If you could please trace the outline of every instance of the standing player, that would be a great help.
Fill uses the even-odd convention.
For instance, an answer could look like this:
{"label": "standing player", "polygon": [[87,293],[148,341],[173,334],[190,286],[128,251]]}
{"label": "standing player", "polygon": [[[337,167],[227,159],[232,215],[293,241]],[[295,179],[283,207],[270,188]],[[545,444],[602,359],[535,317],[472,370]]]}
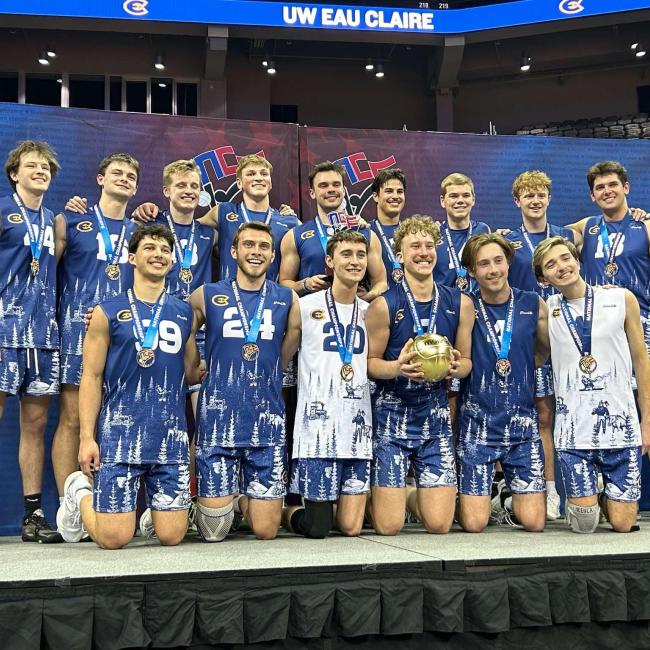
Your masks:
{"label": "standing player", "polygon": [[61,389],[59,419],[52,446],[52,459],[59,495],[63,495],[64,480],[78,468],[79,432],[79,387],[82,371],[82,349],[85,330],[85,316],[88,308],[121,293],[133,285],[133,272],[128,260],[128,241],[136,226],[125,215],[128,202],[136,193],[139,176],[139,163],[128,153],[115,153],[104,158],[100,163],[97,175],[97,183],[100,188],[100,198],[87,215],[70,212],[59,214],[55,219],[56,256],[60,260],[58,317],[61,340]]}
{"label": "standing player", "polygon": [[[355,536],[361,533],[369,485],[372,421],[367,369],[368,348],[365,321],[368,304],[357,296],[357,288],[366,271],[369,243],[361,233],[345,230],[333,236],[327,243],[326,264],[334,273],[331,288],[303,297],[292,309],[283,354],[286,363],[300,346],[299,365],[298,403],[293,442],[291,491],[304,497],[304,507],[290,506],[285,513],[288,530],[313,538],[325,538],[334,524],[344,535]],[[333,503],[337,503],[336,518],[333,512]]]}
{"label": "standing player", "polygon": [[[506,239],[512,243],[515,250],[509,269],[508,282],[513,288],[536,292],[544,301],[555,291],[551,286],[537,280],[532,269],[532,259],[535,248],[543,241],[552,236],[563,236],[573,240],[573,231],[568,228],[548,223],[547,212],[551,199],[551,180],[543,171],[524,171],[513,182],[512,190],[515,204],[521,210],[522,226],[506,234]],[[547,520],[557,520],[560,515],[560,498],[555,485],[555,459],[552,428],[553,416],[553,390],[552,369],[549,361],[542,367],[536,369],[536,385],[535,402],[538,415],[538,427],[544,451],[544,459],[547,506]]]}
{"label": "standing player", "polygon": [[[534,269],[537,277],[548,282],[560,292],[548,298],[549,315],[548,330],[550,341],[556,399],[555,443],[567,498],[567,522],[575,533],[591,533],[599,523],[598,472],[602,473],[605,487],[599,503],[615,531],[628,532],[634,529],[640,492],[640,473],[641,453],[650,449],[650,364],[644,343],[638,302],[629,290],[616,287],[590,286],[581,277],[577,249],[567,238],[553,237],[542,242],[534,253]],[[631,383],[633,370],[637,380],[641,423],[640,428]]]}
{"label": "standing player", "polygon": [[269,225],[252,220],[239,226],[232,243],[231,254],[237,265],[236,278],[206,285],[193,293],[191,300],[199,325],[206,323],[206,356],[209,372],[199,394],[196,452],[198,500],[196,519],[199,532],[206,542],[221,542],[229,532],[234,516],[233,499],[240,492],[239,507],[259,539],[271,539],[276,536],[280,521],[283,497],[285,493],[285,430],[282,385],[281,347],[294,295],[292,291],[265,278],[274,258],[273,234]]}
{"label": "standing player", "polygon": [[199,382],[199,358],[193,335],[193,317],[191,305],[165,292],[165,278],[171,267],[174,239],[166,227],[155,224],[136,228],[129,242],[129,260],[134,268],[133,288],[101,303],[94,311],[84,343],[83,370],[79,393],[81,431],[79,461],[82,471],[73,472],[65,481],[64,499],[57,515],[57,524],[65,540],[71,542],[80,541],[85,531],[102,548],[117,549],[126,545],[133,537],[137,496],[140,481],[144,480],[156,535],[162,545],[176,545],[182,540],[187,528],[189,503],[189,458],[185,414],[185,382]]}
{"label": "standing player", "polygon": [[[327,242],[334,234],[334,228],[330,223],[327,215],[338,210],[344,198],[344,180],[345,170],[341,165],[327,161],[315,165],[309,175],[310,195],[316,202],[318,216],[294,228],[283,237],[281,249],[280,283],[293,289],[300,295],[305,295],[326,289],[332,281],[331,270],[329,272],[325,261]],[[368,303],[387,289],[386,273],[382,259],[381,244],[376,234],[366,228],[359,231],[369,241],[368,272],[370,288],[367,292],[361,285],[358,290],[360,296]]]}
{"label": "standing player", "polygon": [[406,179],[402,170],[395,168],[380,170],[373,182],[373,199],[377,205],[377,217],[369,223],[369,228],[374,231],[381,243],[382,251],[382,259],[386,270],[387,282],[389,288],[400,282],[403,277],[403,269],[393,250],[393,239],[394,233],[400,222],[400,218],[405,202]]}
{"label": "standing player", "polygon": [[0,199],[0,417],[2,413],[6,394],[17,395],[20,400],[20,435],[19,458],[25,509],[22,525],[22,541],[47,543],[62,542],[61,536],[46,522],[41,505],[41,491],[44,456],[44,435],[50,396],[59,392],[59,336],[56,318],[56,267],[53,213],[43,205],[44,196],[60,168],[54,152],[46,142],[22,141],[10,152],[5,163],[5,171],[14,194]]}
{"label": "standing player", "polygon": [[405,273],[404,280],[375,301],[369,308],[366,320],[369,340],[368,374],[377,380],[377,390],[373,396],[373,453],[371,514],[375,531],[385,535],[395,535],[402,529],[407,501],[406,478],[408,463],[412,463],[417,488],[408,494],[408,505],[431,533],[447,533],[452,523],[456,499],[456,473],[450,417],[445,382],[424,382],[424,375],[409,349],[414,337],[429,331],[445,336],[456,349],[447,377],[461,378],[471,371],[471,334],[474,318],[471,300],[457,289],[439,285],[432,279],[436,259],[436,247],[440,242],[439,226],[427,216],[416,215],[403,221],[395,232],[394,247]]}
{"label": "standing player", "polygon": [[509,265],[514,255],[514,246],[500,235],[487,233],[472,237],[463,250],[462,263],[479,285],[479,291],[471,296],[477,313],[472,338],[472,372],[462,387],[460,401],[458,450],[460,503],[458,520],[465,531],[481,532],[489,522],[491,511],[490,497],[496,462],[500,462],[507,486],[512,494],[511,503],[499,503],[497,508],[509,524],[511,510],[525,530],[535,532],[543,530],[545,523],[545,509],[543,451],[539,436],[535,400],[535,366],[543,364],[548,355],[544,342],[547,313],[546,305],[536,293],[511,288],[508,282]]}

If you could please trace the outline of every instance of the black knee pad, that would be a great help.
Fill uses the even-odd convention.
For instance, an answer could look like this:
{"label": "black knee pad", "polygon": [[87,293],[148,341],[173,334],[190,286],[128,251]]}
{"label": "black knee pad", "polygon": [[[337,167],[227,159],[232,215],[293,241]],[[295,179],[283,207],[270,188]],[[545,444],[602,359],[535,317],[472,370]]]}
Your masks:
{"label": "black knee pad", "polygon": [[330,502],[324,502],[305,500],[304,508],[296,511],[292,516],[291,521],[291,526],[295,532],[303,535],[308,538],[319,539],[325,538],[329,533],[333,525],[333,504]]}

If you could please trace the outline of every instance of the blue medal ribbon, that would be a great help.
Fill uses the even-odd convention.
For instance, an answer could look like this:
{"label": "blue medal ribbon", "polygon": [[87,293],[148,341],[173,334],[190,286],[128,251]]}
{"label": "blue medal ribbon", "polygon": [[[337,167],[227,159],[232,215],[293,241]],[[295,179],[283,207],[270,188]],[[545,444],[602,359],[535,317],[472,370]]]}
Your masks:
{"label": "blue medal ribbon", "polygon": [[[456,251],[448,224],[446,223],[441,227],[445,234],[447,246],[450,258],[457,276],[464,279],[467,275],[467,270],[460,264],[460,255],[462,251],[463,246],[459,252]],[[471,221],[470,222],[468,233],[465,242],[472,237],[473,227]]]}
{"label": "blue medal ribbon", "polygon": [[600,232],[599,236],[602,244],[603,252],[606,259],[606,265],[614,263],[619,241],[627,231],[631,222],[629,220],[623,229],[615,233],[612,243],[610,241],[609,234],[604,217],[601,217],[599,226]]}
{"label": "blue medal ribbon", "polygon": [[109,231],[106,223],[106,219],[97,203],[93,207],[98,223],[99,229],[104,245],[107,260],[109,265],[117,265],[123,246],[126,234],[126,224],[124,219],[122,219],[122,225],[115,249],[113,247]]}
{"label": "blue medal ribbon", "polygon": [[195,236],[195,230],[196,220],[192,220],[190,235],[184,250],[182,249],[175,227],[174,222],[169,212],[165,212],[165,216],[170,230],[171,230],[174,240],[174,245],[177,259],[181,269],[186,270],[191,269],[192,254],[194,246]]}
{"label": "blue medal ribbon", "polygon": [[230,283],[235,299],[236,306],[240,316],[245,336],[246,343],[255,343],[258,337],[265,302],[268,291],[268,282],[265,281],[261,291],[252,321],[248,322],[248,317],[244,308],[239,289],[235,280]]}
{"label": "blue medal ribbon", "polygon": [[45,232],[45,217],[42,205],[39,210],[39,219],[38,232],[36,233],[36,225],[31,223],[26,209],[18,194],[14,192],[13,198],[20,211],[25,222],[30,244],[30,248],[33,260],[38,262],[41,255],[44,242]]}
{"label": "blue medal ribbon", "polygon": [[328,235],[319,216],[316,216],[315,220],[316,224],[317,233],[324,253],[326,254],[327,250],[327,243],[329,239]]}
{"label": "blue medal ribbon", "polygon": [[560,307],[571,336],[581,356],[591,355],[591,347],[592,329],[594,306],[594,292],[592,286],[587,283],[585,294],[585,302],[583,316],[582,330],[579,334],[576,322],[564,297],[561,301]]}
{"label": "blue medal ribbon", "polygon": [[377,230],[383,245],[387,252],[393,268],[395,270],[401,270],[403,265],[398,261],[396,256],[385,232],[378,218],[375,220],[376,228]]}
{"label": "blue medal ribbon", "polygon": [[[243,202],[238,204],[238,210],[240,213],[244,222],[248,223],[252,221],[245,206]],[[273,211],[269,206],[265,218],[262,222],[266,225],[269,225],[270,223]]]}
{"label": "blue medal ribbon", "polygon": [[341,331],[341,326],[331,288],[328,288],[325,293],[326,304],[333,327],[340,359],[344,365],[348,365],[352,362],[355,341],[358,315],[358,299],[355,297],[351,322],[345,340]]}
{"label": "blue medal ribbon", "polygon": [[[406,281],[406,279],[402,279],[401,285],[405,293],[409,307],[416,329],[418,336],[422,336],[424,332],[422,323],[417,313],[415,300],[411,290]],[[427,333],[433,333],[435,326],[439,304],[439,292],[437,286],[434,281],[433,286],[433,292],[432,301]]]}
{"label": "blue medal ribbon", "polygon": [[[528,232],[523,224],[522,224],[521,228],[522,236],[532,256],[534,254],[535,248],[533,245]],[[544,239],[548,239],[550,236],[550,225],[547,223],[545,236]]]}
{"label": "blue medal ribbon", "polygon": [[137,340],[142,349],[153,349],[158,331],[162,314],[162,309],[166,301],[167,292],[163,291],[154,306],[151,319],[146,331],[144,331],[143,324],[139,314],[132,289],[127,289],[127,297],[129,302],[129,306],[133,321],[133,324]]}
{"label": "blue medal ribbon", "polygon": [[511,345],[512,336],[514,324],[514,293],[511,288],[508,305],[504,331],[501,338],[501,343],[499,343],[498,336],[487,312],[486,306],[481,297],[478,298],[479,309],[486,327],[491,344],[498,360],[508,360],[509,352]]}

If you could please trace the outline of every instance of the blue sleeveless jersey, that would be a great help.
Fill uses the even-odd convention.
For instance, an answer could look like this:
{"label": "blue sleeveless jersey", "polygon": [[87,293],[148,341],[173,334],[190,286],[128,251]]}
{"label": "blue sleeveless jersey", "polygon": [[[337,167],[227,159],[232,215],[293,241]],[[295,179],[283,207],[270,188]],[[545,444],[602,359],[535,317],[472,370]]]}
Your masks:
{"label": "blue sleeveless jersey", "polygon": [[[242,356],[242,347],[246,340],[230,280],[204,285],[206,325],[206,360],[208,371],[199,393],[198,413],[197,448],[265,446],[284,443],[285,436],[284,407],[282,383],[281,344],[286,330],[288,315],[292,302],[292,291],[271,281],[267,281],[268,289],[258,337],[259,355],[255,361],[247,361]],[[260,292],[240,290],[241,299],[250,324],[258,303]]]}
{"label": "blue sleeveless jersey", "polygon": [[99,229],[96,216],[92,210],[87,214],[82,215],[70,212],[63,213],[66,224],[66,249],[59,266],[59,299],[58,316],[61,340],[61,353],[66,354],[81,355],[85,328],[85,315],[88,308],[119,294],[133,286],[133,267],[128,261],[128,241],[136,226],[129,218],[124,221],[105,218],[113,246],[117,245],[123,222],[127,228],[121,253],[118,259],[120,274],[117,279],[111,280],[105,272],[108,260],[103,239]]}
{"label": "blue sleeveless jersey", "polygon": [[[220,271],[219,279],[224,280],[236,277],[237,265],[230,252],[231,245],[237,230],[245,221],[240,203],[224,202],[219,204],[218,211],[218,242]],[[272,209],[271,219],[269,224],[273,232],[275,256],[274,260],[267,272],[267,278],[274,281],[278,280],[281,259],[280,248],[281,242],[285,234],[301,223],[295,215],[287,216],[281,215],[278,210]],[[251,220],[265,222],[267,217],[267,212],[247,210],[248,215]]]}
{"label": "blue sleeveless jersey", "polygon": [[[472,236],[479,234],[491,232],[489,226],[483,222],[471,221],[471,228],[457,230],[449,229],[448,223],[442,223],[440,230],[442,241],[436,248],[437,260],[433,272],[434,278],[437,284],[446,286],[455,287],[456,285],[457,274],[453,264],[446,237],[446,231],[449,231],[453,243],[458,256],[459,262],[462,255],[462,251],[470,235],[470,229]],[[474,291],[477,286],[475,281],[467,274],[467,278],[470,283],[468,291]]]}
{"label": "blue sleeveless jersey", "polygon": [[[97,428],[102,461],[114,463],[151,464],[172,464],[187,463],[189,459],[187,430],[185,414],[184,349],[191,332],[193,312],[189,304],[168,294],[162,312],[158,335],[154,346],[155,362],[151,368],[141,368],[136,361],[136,339],[127,295],[121,294],[100,304],[109,321],[110,344],[104,372],[103,397]],[[145,330],[149,323],[152,309],[150,305],[136,299],[136,305]]]}
{"label": "blue sleeveless jersey", "polygon": [[610,246],[613,242],[617,232],[625,231],[624,235],[619,239],[614,260],[618,266],[618,272],[612,277],[607,276],[604,271],[607,263],[600,237],[601,216],[589,217],[585,223],[581,255],[582,271],[586,282],[593,285],[614,284],[628,289],[637,297],[643,317],[647,317],[650,312],[650,257],[648,253],[649,241],[646,227],[643,222],[635,222],[629,214],[620,222],[605,222],[609,236]]}
{"label": "blue sleeveless jersey", "polygon": [[[166,278],[167,293],[186,301],[194,290],[212,280],[212,253],[215,235],[214,229],[210,226],[196,222],[195,226],[194,241],[190,269],[192,273],[192,280],[189,284],[181,282],[179,275],[182,260],[177,259],[178,255],[175,246],[173,250],[173,265]],[[191,232],[192,224],[182,224],[174,223],[174,227],[182,251],[187,245]],[[157,215],[156,222],[168,227],[169,225],[164,212]]]}
{"label": "blue sleeveless jersey", "polygon": [[[509,286],[525,291],[531,291],[536,293],[545,300],[557,291],[550,286],[540,286],[535,277],[532,267],[532,254],[523,235],[523,225],[515,230],[511,231],[505,238],[514,244],[515,250],[515,255],[509,268]],[[571,229],[560,226],[549,224],[549,233],[551,237],[562,236],[574,242],[574,233]],[[538,233],[527,233],[534,250],[546,237],[546,230]]]}
{"label": "blue sleeveless jersey", "polygon": [[[57,349],[59,345],[59,336],[56,318],[56,263],[54,241],[54,214],[44,207],[45,231],[38,275],[32,276],[30,269],[32,257],[27,226],[21,212],[11,196],[0,198],[0,347],[21,348]],[[39,211],[27,210],[28,217],[38,233],[40,220]]]}
{"label": "blue sleeveless jersey", "polygon": [[[390,322],[390,335],[383,357],[386,361],[397,359],[406,341],[418,335],[404,290],[400,284],[390,289],[382,296],[386,301],[388,307]],[[388,380],[377,380],[377,394],[392,393],[407,404],[420,405],[431,399],[433,394],[446,396],[446,384],[444,380],[436,383],[422,382],[413,382],[401,376]],[[461,295],[458,289],[437,285],[440,296],[434,332],[447,337],[453,347],[460,317]],[[416,303],[416,310],[426,332],[431,308],[431,301]]]}
{"label": "blue sleeveless jersey", "polygon": [[[382,260],[386,270],[388,286],[390,289],[397,284],[392,278],[393,264],[392,260],[388,251],[387,251],[377,226],[377,219],[374,219],[370,222],[369,227],[377,236],[381,244],[382,256]],[[400,223],[393,225],[382,225],[383,232],[387,238],[389,243],[392,247],[394,239],[394,233]]]}
{"label": "blue sleeveless jersey", "polygon": [[[472,372],[461,384],[459,441],[460,445],[477,444],[492,446],[508,445],[527,440],[537,438],[537,413],[535,407],[535,362],[534,357],[539,305],[539,296],[535,293],[514,289],[514,317],[512,339],[509,355],[512,370],[506,381],[497,374],[495,367],[497,357],[488,337],[488,332],[478,306],[477,294],[471,296],[477,313],[472,335]],[[507,302],[499,305],[483,303],[501,341],[508,306]]]}

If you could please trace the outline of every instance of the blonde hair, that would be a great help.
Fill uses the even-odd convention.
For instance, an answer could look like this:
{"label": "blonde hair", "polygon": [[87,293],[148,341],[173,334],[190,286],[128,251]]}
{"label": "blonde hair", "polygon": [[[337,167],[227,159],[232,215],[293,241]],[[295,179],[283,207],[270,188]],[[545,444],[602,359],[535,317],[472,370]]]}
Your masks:
{"label": "blonde hair", "polygon": [[580,261],[579,254],[575,245],[572,241],[567,238],[560,236],[553,236],[542,241],[536,248],[533,254],[532,265],[534,274],[537,279],[543,279],[543,260],[546,254],[554,247],[560,245],[565,245],[576,261]]}
{"label": "blonde hair", "polygon": [[538,170],[531,170],[521,173],[514,181],[512,187],[512,194],[517,200],[525,191],[536,190],[541,188],[546,189],[549,194],[551,193],[552,182],[550,178],[545,172]]}
{"label": "blonde hair", "polygon": [[408,235],[426,234],[432,237],[436,246],[439,245],[442,240],[440,233],[439,223],[427,215],[414,214],[410,217],[402,221],[394,232],[393,243],[393,248],[394,252],[401,252],[401,247],[403,239]]}
{"label": "blonde hair", "polygon": [[441,196],[443,197],[446,195],[448,187],[454,185],[469,185],[473,196],[475,192],[474,189],[474,185],[472,179],[466,175],[461,173],[451,173],[442,180],[440,186]]}
{"label": "blonde hair", "polygon": [[168,187],[172,184],[172,175],[177,174],[184,175],[190,173],[196,173],[201,179],[201,174],[199,166],[193,159],[188,160],[180,159],[170,163],[163,168],[163,186]]}
{"label": "blonde hair", "polygon": [[250,165],[260,165],[268,169],[270,175],[273,171],[273,167],[269,161],[265,158],[256,154],[248,154],[239,159],[236,172],[236,177],[241,180],[243,170]]}

